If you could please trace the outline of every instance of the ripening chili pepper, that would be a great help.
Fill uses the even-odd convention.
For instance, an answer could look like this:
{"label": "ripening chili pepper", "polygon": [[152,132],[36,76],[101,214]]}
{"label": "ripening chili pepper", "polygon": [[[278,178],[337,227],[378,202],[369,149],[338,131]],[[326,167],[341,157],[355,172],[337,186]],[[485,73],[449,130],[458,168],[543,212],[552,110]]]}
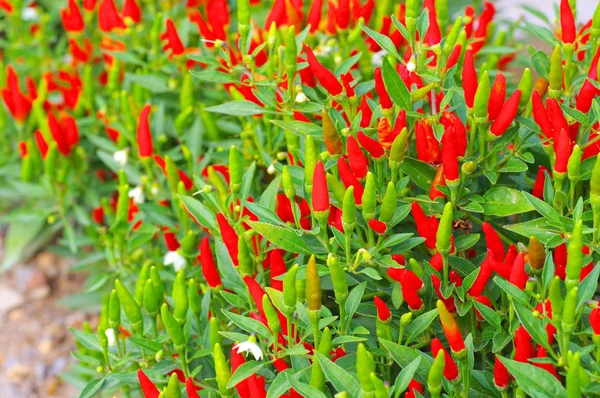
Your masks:
{"label": "ripening chili pepper", "polygon": [[536,91],[534,91],[532,97],[532,106],[533,116],[536,123],[537,123],[546,139],[550,139],[553,138],[553,127],[550,121],[547,111],[544,106],[541,99],[540,94]]}
{"label": "ripening chili pepper", "polygon": [[122,284],[118,279],[115,282],[115,288],[120,304],[132,327],[138,336],[143,336],[143,319],[140,307],[131,294]]}
{"label": "ripening chili pepper", "polygon": [[343,88],[342,84],[338,81],[334,74],[322,65],[318,61],[311,48],[306,44],[304,48],[306,53],[307,61],[312,72],[316,76],[320,83],[327,91],[327,92],[333,96],[337,96],[343,92]]}
{"label": "ripening chili pepper", "polygon": [[201,265],[202,273],[207,282],[209,286],[213,288],[217,288],[222,285],[218,270],[216,266],[212,252],[210,247],[210,243],[209,239],[206,235],[201,242],[200,249],[200,253],[198,257]]}
{"label": "ripening chili pepper", "polygon": [[380,104],[383,110],[390,109],[394,106],[386,88],[383,80],[381,67],[377,67],[374,72],[375,82],[375,89],[379,97]]}
{"label": "ripening chili pepper", "polygon": [[[432,284],[437,295],[440,300],[444,301],[444,303],[450,312],[452,313],[456,312],[456,308],[454,300],[452,297],[444,298],[441,289],[441,281],[436,274],[432,274],[431,277]],[[437,268],[433,267],[439,272],[442,272],[443,266],[442,259],[441,261],[441,256],[438,251],[438,256],[440,257],[440,261],[439,265],[440,266],[436,265]]]}
{"label": "ripening chili pepper", "polygon": [[379,119],[378,126],[378,139],[381,144],[386,150],[390,150],[393,142],[397,135],[394,128],[393,131],[387,118],[383,117]]}
{"label": "ripening chili pepper", "polygon": [[332,155],[341,155],[343,151],[343,144],[341,138],[336,129],[331,119],[327,110],[323,107],[322,114],[322,125],[324,138],[325,142],[328,152]]}
{"label": "ripening chili pepper", "polygon": [[561,0],[560,9],[560,14],[561,36],[563,43],[573,43],[575,40],[577,35],[574,16],[570,5],[568,0]]}
{"label": "ripening chili pepper", "polygon": [[365,156],[359,146],[356,140],[353,136],[349,136],[347,142],[348,161],[352,170],[356,177],[361,179],[366,177],[368,171],[367,160]]}
{"label": "ripening chili pepper", "polygon": [[370,374],[375,371],[375,363],[372,354],[368,351],[363,343],[359,343],[357,348],[356,359],[356,366],[357,374],[361,387],[363,394],[369,394],[375,389],[370,377]]}
{"label": "ripening chili pepper", "polygon": [[318,274],[318,270],[315,258],[313,254],[309,259],[306,270],[306,291],[305,295],[307,303],[307,307],[309,311],[320,311],[322,304],[322,293],[320,283],[320,278]]}
{"label": "ripening chili pepper", "polygon": [[437,300],[436,305],[439,315],[443,330],[452,351],[456,355],[462,355],[465,351],[465,344],[457,324],[453,317],[449,312],[445,305],[441,300]]}
{"label": "ripening chili pepper", "polygon": [[63,26],[67,32],[81,32],[85,27],[84,21],[81,12],[77,3],[73,0],[68,0],[68,8],[64,8],[60,10],[61,19]]}
{"label": "ripening chili pepper", "polygon": [[141,388],[145,398],[158,398],[160,394],[159,390],[157,388],[141,369],[137,370],[137,376],[140,384],[140,388]]}
{"label": "ripening chili pepper", "polygon": [[544,247],[536,236],[531,236],[529,241],[528,250],[528,257],[530,265],[534,273],[541,271],[545,263],[546,255]]}
{"label": "ripening chili pepper", "polygon": [[493,380],[496,387],[497,388],[502,391],[508,387],[510,380],[510,376],[506,367],[500,360],[498,356],[495,357],[493,376],[494,374]]}
{"label": "ripening chili pepper", "polygon": [[449,202],[445,204],[441,219],[440,218],[439,226],[437,230],[436,239],[436,248],[439,252],[444,253],[450,253],[450,243],[452,234],[453,222],[453,205]]}
{"label": "ripening chili pepper", "polygon": [[490,131],[495,137],[499,137],[501,135],[506,131],[513,121],[516,116],[518,110],[521,93],[520,90],[516,90],[503,105],[498,116],[491,126]]}
{"label": "ripening chili pepper", "polygon": [[567,257],[566,274],[566,278],[565,280],[568,291],[579,285],[581,270],[583,266],[583,254],[582,249],[583,245],[582,236],[583,223],[580,219],[575,225],[567,249],[568,253]]}
{"label": "ripening chili pepper", "polygon": [[490,121],[494,121],[500,113],[500,111],[504,103],[506,92],[506,81],[504,75],[499,71],[495,78],[494,83],[492,86],[488,106],[488,116]]}
{"label": "ripening chili pepper", "polygon": [[485,222],[482,225],[482,229],[484,233],[486,241],[487,249],[492,252],[494,259],[501,262],[504,261],[504,246],[502,242],[500,237],[493,227],[489,223]]}
{"label": "ripening chili pepper", "polygon": [[367,136],[360,130],[357,134],[357,139],[360,144],[370,155],[374,160],[380,159],[381,157],[385,155],[385,151],[382,145],[377,141]]}
{"label": "ripening chili pepper", "polygon": [[237,233],[233,227],[231,227],[229,223],[225,217],[222,213],[217,213],[216,218],[219,227],[219,231],[222,239],[235,266],[239,265],[238,258],[238,249],[239,245],[238,242],[239,238]]}
{"label": "ripening chili pepper", "polygon": [[456,140],[454,128],[452,127],[446,130],[442,137],[442,149],[441,153],[444,177],[448,186],[455,186],[458,184],[459,174],[459,167],[456,146]]}

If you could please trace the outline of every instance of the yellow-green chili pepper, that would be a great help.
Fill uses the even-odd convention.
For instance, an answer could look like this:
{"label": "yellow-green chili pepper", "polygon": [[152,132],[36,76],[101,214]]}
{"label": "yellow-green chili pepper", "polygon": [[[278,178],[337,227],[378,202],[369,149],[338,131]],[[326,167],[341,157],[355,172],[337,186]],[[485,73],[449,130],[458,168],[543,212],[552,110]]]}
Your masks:
{"label": "yellow-green chili pepper", "polygon": [[583,254],[582,250],[583,244],[582,232],[583,224],[581,220],[576,223],[569,243],[567,247],[567,253],[566,276],[565,281],[568,292],[574,287],[579,286],[581,272],[583,265]]}
{"label": "yellow-green chili pepper", "polygon": [[186,341],[181,326],[175,318],[170,312],[166,303],[161,305],[161,319],[164,326],[175,347],[178,352],[183,351],[184,347],[185,349]]}
{"label": "yellow-green chili pepper", "polygon": [[120,302],[124,312],[132,326],[133,329],[138,336],[143,336],[143,319],[140,307],[139,306],[129,291],[125,288],[118,278],[115,282],[115,289]]}

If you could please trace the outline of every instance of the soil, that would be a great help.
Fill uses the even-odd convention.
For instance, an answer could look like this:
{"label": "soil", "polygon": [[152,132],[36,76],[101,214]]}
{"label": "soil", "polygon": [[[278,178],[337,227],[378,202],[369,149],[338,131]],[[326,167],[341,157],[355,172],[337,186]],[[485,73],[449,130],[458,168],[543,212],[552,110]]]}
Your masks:
{"label": "soil", "polygon": [[[75,360],[70,353],[74,348],[74,341],[68,327],[81,328],[82,321],[89,320],[85,313],[67,309],[59,304],[58,300],[81,289],[83,279],[81,274],[69,273],[69,262],[49,252],[42,252],[29,261],[16,267],[0,276],[0,398],[19,397],[27,398],[44,397],[78,397],[78,390],[61,380],[60,376]],[[3,244],[0,238],[0,249]]]}

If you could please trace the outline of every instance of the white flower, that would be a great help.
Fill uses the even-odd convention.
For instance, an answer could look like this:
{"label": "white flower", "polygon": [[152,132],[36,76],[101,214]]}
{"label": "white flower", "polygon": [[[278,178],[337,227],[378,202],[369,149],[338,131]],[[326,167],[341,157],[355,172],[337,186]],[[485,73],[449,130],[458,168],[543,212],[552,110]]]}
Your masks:
{"label": "white flower", "polygon": [[151,188],[151,192],[153,195],[157,195],[159,193],[159,189],[157,185],[153,185]]}
{"label": "white flower", "polygon": [[263,353],[260,347],[255,343],[249,340],[238,344],[233,347],[237,349],[237,353],[245,353],[250,352],[254,357],[257,361],[262,359],[263,357]]}
{"label": "white flower", "polygon": [[303,103],[309,101],[308,97],[302,92],[300,92],[296,95],[295,102],[298,103]]}
{"label": "white flower", "polygon": [[412,55],[407,64],[407,70],[412,73],[413,72],[415,71],[416,67],[414,55],[413,57]]}
{"label": "white flower", "polygon": [[38,18],[37,10],[33,7],[27,7],[22,10],[22,12],[21,16],[24,21],[30,21],[37,20]]}
{"label": "white flower", "polygon": [[332,50],[332,47],[328,45],[320,45],[314,50],[314,54],[320,56],[325,56],[329,54]]}
{"label": "white flower", "polygon": [[144,193],[142,187],[138,186],[135,188],[130,190],[128,194],[129,197],[132,198],[134,203],[137,204],[143,204],[145,200]]}
{"label": "white flower", "polygon": [[110,328],[105,331],[106,338],[107,336],[108,344],[111,348],[112,347],[116,345],[116,341],[115,332],[113,328]]}
{"label": "white flower", "polygon": [[176,251],[168,251],[164,257],[163,262],[165,266],[172,265],[176,273],[177,272],[181,269],[186,267],[186,261],[184,257]]}
{"label": "white flower", "polygon": [[373,66],[377,67],[382,65],[383,58],[386,56],[387,52],[384,50],[380,50],[372,55],[372,59],[371,61]]}
{"label": "white flower", "polygon": [[115,152],[113,155],[113,159],[122,167],[124,167],[127,163],[128,156],[128,152],[125,148],[124,150],[120,150]]}
{"label": "white flower", "polygon": [[273,164],[272,164],[268,166],[267,171],[268,174],[271,175],[275,174],[276,170]]}

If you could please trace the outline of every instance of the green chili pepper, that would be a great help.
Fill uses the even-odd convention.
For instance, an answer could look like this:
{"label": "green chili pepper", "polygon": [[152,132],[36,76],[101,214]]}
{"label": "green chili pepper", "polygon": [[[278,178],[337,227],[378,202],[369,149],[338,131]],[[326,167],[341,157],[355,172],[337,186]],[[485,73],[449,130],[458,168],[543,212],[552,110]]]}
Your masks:
{"label": "green chili pepper", "polygon": [[379,219],[385,223],[389,223],[392,219],[395,213],[397,204],[396,201],[396,189],[394,183],[390,181],[388,185],[384,196],[382,202]]}
{"label": "green chili pepper", "polygon": [[354,195],[354,187],[350,186],[346,191],[343,198],[342,225],[345,233],[351,235],[355,227],[356,223],[356,207]]}
{"label": "green chili pepper", "polygon": [[143,319],[140,307],[139,306],[129,291],[123,286],[118,278],[115,282],[115,289],[122,308],[130,322],[136,334],[143,337]]}
{"label": "green chili pepper", "polygon": [[229,194],[229,190],[225,181],[223,177],[220,173],[216,172],[212,166],[209,166],[207,169],[208,178],[210,183],[216,188],[221,203],[224,207],[227,200]]}
{"label": "green chili pepper", "polygon": [[22,159],[21,168],[21,180],[24,182],[28,182],[32,180],[33,174],[32,161],[30,156],[29,155],[25,155]]}
{"label": "green chili pepper", "polygon": [[334,290],[335,297],[337,302],[340,306],[344,305],[348,296],[348,286],[345,274],[335,255],[329,253],[327,261],[327,265],[329,269]]}
{"label": "green chili pepper", "polygon": [[432,366],[429,372],[428,379],[428,388],[432,398],[437,398],[441,397],[443,374],[445,366],[445,356],[444,351],[440,350],[435,358]]}
{"label": "green chili pepper", "polygon": [[519,109],[518,107],[520,113],[524,111],[528,104],[531,99],[533,88],[533,83],[531,70],[529,68],[525,68],[521,79],[519,83],[517,88],[521,91],[521,94],[519,102]]}
{"label": "green chili pepper", "polygon": [[[451,54],[455,47],[462,27],[462,17],[458,16],[456,20],[446,38],[443,49],[443,54],[447,57]],[[447,0],[443,2],[445,2],[447,6]],[[435,2],[440,1],[438,0]],[[439,18],[439,12],[438,15]]]}
{"label": "green chili pepper", "polygon": [[215,344],[213,349],[213,353],[215,368],[216,377],[219,391],[222,397],[233,397],[233,390],[230,388],[226,388],[231,378],[231,372],[225,356],[223,352],[220,344]]}
{"label": "green chili pepper", "polygon": [[150,278],[152,281],[158,298],[159,304],[160,306],[164,300],[164,293],[165,295],[164,286],[158,270],[158,269],[154,266],[150,268]]}
{"label": "green chili pepper", "polygon": [[411,99],[411,101],[413,104],[427,96],[436,85],[436,83],[430,83],[428,84],[415,90],[411,91],[410,95]]}
{"label": "green chili pepper", "polygon": [[405,11],[406,19],[406,25],[409,35],[409,42],[415,39],[418,17],[419,19],[419,12],[420,0],[406,0],[406,13]]}
{"label": "green chili pepper", "polygon": [[250,5],[249,0],[238,0],[237,4],[237,8],[238,28],[242,40],[245,40],[249,32],[250,28],[250,16],[251,14],[250,9]]}
{"label": "green chili pepper", "polygon": [[583,266],[583,257],[582,246],[583,248],[582,231],[583,225],[581,220],[576,223],[569,243],[567,249],[567,253],[566,276],[565,280],[567,289],[568,292],[574,287],[579,286],[580,280],[581,270]]}
{"label": "green chili pepper", "polygon": [[307,135],[305,142],[304,174],[304,182],[307,193],[310,194],[312,193],[313,179],[314,170],[316,165],[319,158],[318,149],[314,140],[311,135]]}
{"label": "green chili pepper", "polygon": [[109,305],[109,324],[110,328],[117,330],[121,323],[120,320],[121,308],[120,303],[115,290],[113,289],[110,294]]}
{"label": "green chili pepper", "polygon": [[203,104],[199,108],[200,117],[201,117],[207,137],[211,141],[215,141],[219,140],[220,136],[218,126],[217,128],[216,122],[212,113],[206,111]]}
{"label": "green chili pepper", "polygon": [[186,111],[184,110],[188,109],[193,109],[194,102],[193,79],[192,75],[189,72],[184,74],[179,96],[180,112]]}
{"label": "green chili pepper", "polygon": [[487,71],[484,71],[481,76],[479,80],[478,87],[475,95],[474,102],[474,113],[475,119],[477,123],[488,123],[488,106],[490,95],[490,85],[488,73]]}
{"label": "green chili pepper", "polygon": [[147,279],[144,287],[143,294],[143,305],[147,312],[150,314],[151,318],[155,318],[158,313],[161,303],[160,297],[157,294],[156,289],[151,279]]}
{"label": "green chili pepper", "polygon": [[56,142],[50,142],[48,150],[44,163],[44,170],[45,174],[50,182],[55,182],[57,173],[56,166],[59,154],[58,153],[58,148]]}
{"label": "green chili pepper", "polygon": [[106,335],[105,331],[106,330],[101,327],[99,327],[97,332],[97,336],[101,347],[103,352],[107,352],[108,346],[108,339]]}
{"label": "green chili pepper", "polygon": [[238,264],[239,262],[238,268],[243,276],[250,276],[254,274],[254,266],[252,256],[249,249],[247,239],[238,239]]}
{"label": "green chili pepper", "polygon": [[199,288],[197,283],[194,279],[190,279],[188,283],[188,297],[189,307],[191,311],[195,317],[199,317],[201,310],[201,298],[199,292]]}
{"label": "green chili pepper", "polygon": [[232,145],[229,152],[229,165],[230,181],[230,185],[232,192],[237,194],[239,191],[241,186],[243,175],[243,163],[242,158],[236,146]]}
{"label": "green chili pepper", "polygon": [[306,288],[305,293],[307,305],[309,311],[320,311],[322,304],[322,293],[320,283],[320,278],[318,274],[318,270],[315,257],[316,256],[312,255],[309,260],[307,264],[306,271]]}
{"label": "green chili pepper", "polygon": [[331,174],[326,174],[327,184],[329,189],[331,190],[336,201],[343,204],[344,197],[346,192],[346,188],[342,182],[338,178]]}
{"label": "green chili pepper", "polygon": [[375,371],[375,365],[372,354],[368,351],[363,343],[359,343],[357,348],[356,359],[356,366],[357,374],[362,390],[364,396],[369,396],[374,390],[374,386],[372,381],[370,377],[370,374]]}
{"label": "green chili pepper", "polygon": [[219,327],[217,319],[214,316],[210,318],[209,325],[209,331],[210,343],[211,349],[214,349],[215,345],[223,343],[222,342],[222,337],[220,333],[219,332]]}
{"label": "green chili pepper", "polygon": [[188,230],[186,234],[181,240],[181,249],[186,256],[190,256],[194,254],[196,252],[197,246],[197,241],[195,232],[191,230]]}
{"label": "green chili pepper", "polygon": [[166,396],[169,398],[181,398],[181,394],[178,377],[176,373],[172,373],[169,379],[168,383],[166,387]]}
{"label": "green chili pepper", "polygon": [[561,96],[563,81],[563,72],[562,55],[561,48],[558,43],[554,48],[550,60],[549,83],[549,96],[557,99]]}
{"label": "green chili pepper", "polygon": [[[572,287],[567,293],[564,303],[564,308],[562,312],[562,319],[561,323],[563,332],[566,336],[573,332],[575,325],[576,312],[577,308],[578,294],[578,287]],[[554,315],[554,308],[553,313]]]}
{"label": "green chili pepper", "polygon": [[283,282],[283,291],[284,305],[286,306],[288,313],[285,317],[289,317],[295,311],[296,305],[297,296],[296,285],[296,277],[299,266],[298,264],[294,264],[286,273]]}
{"label": "green chili pepper", "polygon": [[581,393],[580,370],[581,369],[580,360],[580,352],[574,352],[569,351],[567,356],[568,358],[568,365],[566,379],[566,388],[567,398],[579,398],[582,396]]}
{"label": "green chili pepper", "polygon": [[573,148],[572,153],[568,161],[567,168],[568,173],[568,177],[572,184],[573,184],[579,179],[581,163],[582,153],[581,149],[579,145],[575,145]]}
{"label": "green chili pepper", "polygon": [[294,201],[296,194],[295,188],[288,166],[283,166],[282,173],[282,185],[284,189],[284,192],[287,198],[292,202]]}
{"label": "green chili pepper", "polygon": [[174,281],[171,294],[173,298],[174,304],[173,314],[175,319],[182,325],[185,323],[188,308],[189,304],[188,301],[187,288],[184,270],[182,268],[177,274]]}
{"label": "green chili pepper", "polygon": [[134,297],[138,305],[142,305],[143,301],[144,288],[146,281],[149,277],[149,273],[152,262],[151,260],[147,260],[143,265],[138,275],[138,279],[135,286],[134,293]]}
{"label": "green chili pepper", "polygon": [[389,392],[384,382],[376,376],[374,372],[370,373],[370,377],[375,389],[375,398],[388,398],[389,396]]}
{"label": "green chili pepper", "polygon": [[168,306],[165,302],[161,307],[161,319],[164,326],[166,330],[174,345],[178,352],[182,351],[185,347],[186,341],[184,336],[183,331],[179,323],[171,313],[168,308]]}
{"label": "green chili pepper", "polygon": [[262,299],[262,303],[264,312],[267,319],[267,323],[274,337],[277,338],[278,333],[280,330],[280,323],[278,317],[277,312],[273,306],[268,296],[269,295],[264,294]]}
{"label": "green chili pepper", "polygon": [[561,322],[564,305],[564,301],[561,290],[561,280],[559,276],[555,276],[551,282],[549,287],[549,291],[548,296],[550,300],[553,312],[553,320],[557,322]]}
{"label": "green chili pepper", "polygon": [[[318,390],[325,391],[325,385],[326,381],[327,381],[323,372],[322,367],[318,360],[318,356],[313,356],[313,361],[311,369],[310,385],[318,389]],[[331,330],[326,326],[323,330],[320,342],[317,351],[328,358],[330,357],[331,347],[332,343],[331,336]]]}
{"label": "green chili pepper", "polygon": [[117,58],[113,58],[113,62],[109,68],[107,76],[107,82],[106,86],[108,90],[108,92],[112,94],[116,92],[118,88],[120,71],[121,69],[121,62]]}
{"label": "green chili pepper", "polygon": [[452,204],[449,201],[445,206],[440,221],[436,237],[436,247],[439,252],[444,253],[448,253],[450,249],[450,241],[452,234],[453,210]]}
{"label": "green chili pepper", "polygon": [[306,283],[306,279],[296,279],[295,285],[297,294],[297,301],[302,303],[305,299]]}
{"label": "green chili pepper", "polygon": [[165,155],[164,159],[165,167],[168,183],[172,193],[177,193],[177,183],[179,182],[178,169],[177,167],[169,155]]}
{"label": "green chili pepper", "polygon": [[365,186],[364,191],[362,198],[362,210],[363,216],[366,222],[367,222],[375,217],[376,209],[376,205],[377,195],[374,176],[371,172],[368,172],[366,178]]}
{"label": "green chili pepper", "polygon": [[[294,77],[297,67],[297,48],[296,39],[295,28],[292,24],[288,29],[286,37],[285,50],[285,63],[288,86],[288,90],[293,94],[294,84]],[[292,97],[291,100],[295,100]]]}
{"label": "green chili pepper", "polygon": [[109,328],[109,313],[110,295],[108,294],[104,294],[101,299],[102,303],[101,308],[99,316],[99,322],[98,320],[99,327],[101,327],[105,330]]}

